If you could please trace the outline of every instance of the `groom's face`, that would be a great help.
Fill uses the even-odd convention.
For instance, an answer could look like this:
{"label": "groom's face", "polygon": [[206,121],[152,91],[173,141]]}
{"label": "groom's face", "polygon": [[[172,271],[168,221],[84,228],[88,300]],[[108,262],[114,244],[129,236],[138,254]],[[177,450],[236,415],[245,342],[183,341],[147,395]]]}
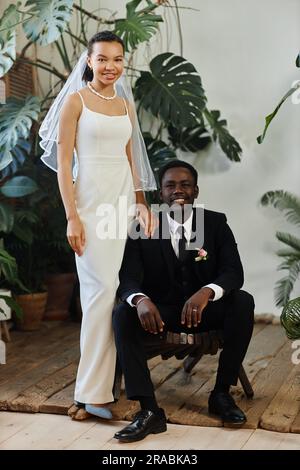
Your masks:
{"label": "groom's face", "polygon": [[190,204],[193,205],[194,199],[198,197],[199,189],[195,182],[194,178],[192,174],[187,168],[181,167],[174,167],[176,168],[171,168],[166,171],[162,179],[160,195],[162,202],[167,204],[171,206],[175,204],[182,206],[186,204]]}

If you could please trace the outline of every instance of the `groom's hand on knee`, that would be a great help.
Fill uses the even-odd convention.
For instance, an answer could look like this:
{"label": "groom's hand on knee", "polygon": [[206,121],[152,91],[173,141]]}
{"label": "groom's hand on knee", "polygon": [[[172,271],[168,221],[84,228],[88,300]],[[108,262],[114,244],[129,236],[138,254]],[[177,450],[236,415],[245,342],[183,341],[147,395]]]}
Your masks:
{"label": "groom's hand on knee", "polygon": [[154,303],[150,299],[146,298],[138,304],[137,311],[138,316],[140,320],[142,326],[146,331],[151,333],[156,334],[163,331],[164,323],[161,318],[159,311]]}
{"label": "groom's hand on knee", "polygon": [[204,309],[207,305],[209,300],[213,298],[215,292],[211,288],[207,287],[203,287],[188,299],[185,303],[182,310],[181,317],[181,324],[185,325],[189,328],[193,327],[197,327],[201,321],[202,317],[202,313]]}

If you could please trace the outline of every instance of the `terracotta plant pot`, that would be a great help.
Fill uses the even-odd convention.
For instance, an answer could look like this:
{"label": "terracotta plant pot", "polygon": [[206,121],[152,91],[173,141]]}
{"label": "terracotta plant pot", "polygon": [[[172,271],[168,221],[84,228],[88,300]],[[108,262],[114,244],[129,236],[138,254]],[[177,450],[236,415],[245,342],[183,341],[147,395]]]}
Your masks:
{"label": "terracotta plant pot", "polygon": [[38,330],[40,326],[45,310],[47,300],[48,292],[42,293],[28,294],[20,295],[16,295],[15,299],[20,306],[22,307],[23,311],[23,315],[21,319],[17,318],[15,314],[14,316],[15,323],[18,329],[26,331],[31,331]]}
{"label": "terracotta plant pot", "polygon": [[48,299],[44,316],[44,320],[65,320],[69,318],[70,314],[69,309],[73,291],[76,280],[76,273],[64,273],[62,274],[58,274],[48,275],[45,282],[47,287],[48,293]]}

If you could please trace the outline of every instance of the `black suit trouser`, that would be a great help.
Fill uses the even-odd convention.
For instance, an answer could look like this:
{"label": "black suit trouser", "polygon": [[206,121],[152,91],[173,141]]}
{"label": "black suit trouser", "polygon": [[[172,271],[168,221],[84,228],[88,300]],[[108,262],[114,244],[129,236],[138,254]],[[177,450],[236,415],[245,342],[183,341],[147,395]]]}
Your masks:
{"label": "black suit trouser", "polygon": [[[239,370],[244,358],[252,335],[254,316],[254,300],[250,294],[242,290],[234,291],[215,302],[209,302],[202,314],[202,320],[198,327],[187,328],[181,325],[181,314],[183,302],[176,305],[162,305],[156,304],[164,322],[166,331],[194,333],[222,329],[224,338],[224,345],[220,355],[217,376],[218,383],[236,385]],[[116,306],[113,313],[113,324],[118,357],[124,375],[126,392],[128,399],[135,399],[142,396],[153,396],[154,390],[148,366],[144,343],[146,336],[152,334],[146,332],[141,326],[136,309],[124,301]]]}

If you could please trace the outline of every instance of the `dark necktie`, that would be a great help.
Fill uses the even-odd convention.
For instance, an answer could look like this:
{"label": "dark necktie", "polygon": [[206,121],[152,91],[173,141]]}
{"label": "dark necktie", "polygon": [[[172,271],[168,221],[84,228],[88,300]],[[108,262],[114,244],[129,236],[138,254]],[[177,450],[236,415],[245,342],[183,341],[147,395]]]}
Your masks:
{"label": "dark necktie", "polygon": [[181,225],[177,228],[177,232],[179,235],[180,236],[178,244],[178,257],[179,261],[183,262],[185,260],[186,256],[186,243],[187,241],[184,234],[184,229],[183,225]]}

